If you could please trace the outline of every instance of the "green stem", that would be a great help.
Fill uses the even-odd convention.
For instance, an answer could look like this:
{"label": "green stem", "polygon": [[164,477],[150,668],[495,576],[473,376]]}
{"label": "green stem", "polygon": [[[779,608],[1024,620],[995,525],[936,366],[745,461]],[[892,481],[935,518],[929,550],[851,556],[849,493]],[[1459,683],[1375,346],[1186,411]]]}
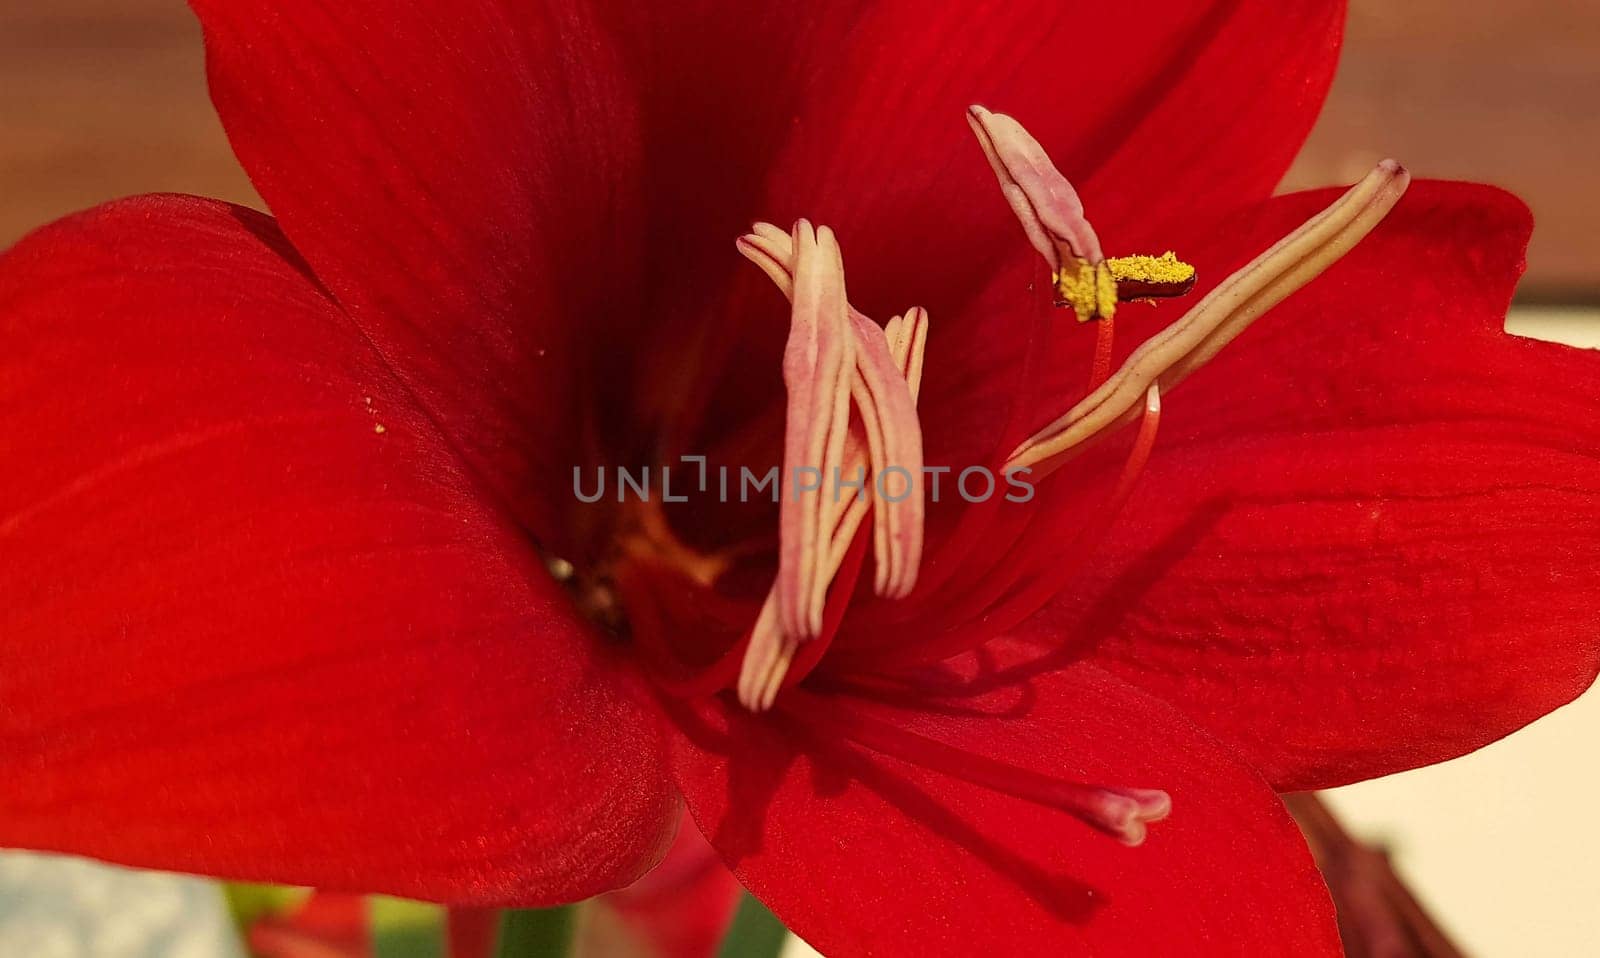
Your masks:
{"label": "green stem", "polygon": [[311,892],[303,888],[239,882],[220,882],[222,891],[233,921],[242,935],[247,935],[250,928],[256,921],[269,916],[286,914],[303,903]]}
{"label": "green stem", "polygon": [[765,905],[749,893],[745,893],[719,950],[717,958],[775,958],[780,953],[788,934],[786,927]]}
{"label": "green stem", "polygon": [[503,910],[496,954],[497,958],[562,958],[570,953],[574,938],[576,908],[571,906],[543,909],[507,909]]}
{"label": "green stem", "polygon": [[435,905],[379,896],[368,898],[375,958],[446,958],[446,943],[444,909]]}

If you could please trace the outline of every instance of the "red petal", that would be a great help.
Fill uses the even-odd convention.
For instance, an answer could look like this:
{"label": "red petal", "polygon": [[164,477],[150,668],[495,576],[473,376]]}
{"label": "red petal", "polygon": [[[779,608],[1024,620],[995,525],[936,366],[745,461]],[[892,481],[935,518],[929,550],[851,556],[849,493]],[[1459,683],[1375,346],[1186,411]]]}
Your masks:
{"label": "red petal", "polygon": [[490,505],[356,329],[295,268],[271,219],[219,203],[159,196],[126,201],[45,228],[0,259],[0,427],[0,661],[0,844],[86,853],[128,863],[260,880],[463,902],[539,903],[580,898],[628,882],[660,855],[674,805],[651,708],[577,621],[518,528]]}
{"label": "red petal", "polygon": [[681,719],[676,771],[694,815],[739,878],[799,934],[827,954],[1158,954],[1245,953],[1338,954],[1332,907],[1299,834],[1274,794],[1251,771],[1167,706],[1091,666],[1055,666],[1000,641],[950,674],[914,679],[903,694],[829,696],[839,715],[868,715],[968,751],[1064,779],[1168,789],[1174,802],[1171,817],[1152,826],[1144,846],[1127,848],[1057,809],[1047,808],[819,735],[816,715],[777,712],[759,717],[713,703]]}
{"label": "red petal", "polygon": [[[1168,398],[1159,442],[1141,486],[1090,581],[1073,586],[1037,626],[1050,635],[1099,639],[1095,661],[1182,707],[1198,722],[1235,745],[1281,789],[1325,787],[1451,758],[1503,736],[1573,698],[1593,681],[1600,659],[1594,615],[1600,588],[1600,354],[1508,336],[1501,326],[1531,225],[1524,205],[1496,189],[1463,184],[1418,183],[1377,231],[1342,263],[1262,321]],[[1325,199],[1325,194],[1284,197],[1214,233],[1241,259]]]}
{"label": "red petal", "polygon": [[212,95],[239,157],[296,248],[451,437],[521,516],[549,537],[559,532],[551,511],[567,488],[582,366],[576,341],[584,318],[604,313],[617,276],[631,273],[634,253],[619,253],[619,236],[631,239],[633,128],[612,64],[578,4],[455,0],[396,4],[366,0],[290,0],[266,4],[192,0],[205,29]]}
{"label": "red petal", "polygon": [[775,14],[768,6],[721,2],[664,5],[633,15],[632,55],[642,65],[644,118],[668,131],[651,166],[679,211],[725,210],[731,221],[712,224],[721,245],[756,216],[783,223],[803,215],[839,228],[848,264],[865,268],[866,282],[850,281],[871,315],[897,312],[955,271],[968,283],[989,265],[995,239],[1022,240],[965,121],[967,106],[977,101],[1018,116],[1051,151],[1068,176],[1094,183],[1091,216],[1118,225],[1153,198],[1172,211],[1261,198],[1277,183],[1310,128],[1332,75],[1342,30],[1343,4],[1157,2],[1141,5],[1137,19],[1115,5],[1035,0],[996,6],[890,0],[863,7],[807,8],[801,16]]}

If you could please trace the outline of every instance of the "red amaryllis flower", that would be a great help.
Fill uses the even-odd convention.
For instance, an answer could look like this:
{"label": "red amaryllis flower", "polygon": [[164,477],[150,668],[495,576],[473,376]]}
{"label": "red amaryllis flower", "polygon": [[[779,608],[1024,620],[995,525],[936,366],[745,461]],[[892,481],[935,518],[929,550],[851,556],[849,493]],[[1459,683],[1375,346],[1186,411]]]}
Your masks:
{"label": "red amaryllis flower", "polygon": [[[1593,356],[1504,336],[1501,324],[1530,225],[1521,203],[1485,186],[1418,182],[1364,243],[1214,358],[1208,352],[1346,248],[1404,183],[1387,167],[1342,205],[1332,193],[1267,199],[1311,123],[1333,68],[1343,10],[1336,3],[1154,3],[1134,21],[1107,4],[729,4],[197,2],[223,123],[275,218],[198,198],[148,197],[114,203],[39,230],[0,261],[0,736],[0,841],[170,868],[481,905],[568,902],[629,883],[662,855],[683,800],[736,875],[800,933],[829,953],[1335,951],[1332,910],[1303,843],[1272,791],[1336,784],[1460,755],[1571,699],[1595,676],[1593,568],[1600,554],[1600,411]],[[935,468],[1001,467],[1030,450],[1055,469],[1028,503],[933,501],[874,513],[721,501],[577,503],[572,467],[805,462],[888,468],[893,449]],[[1025,134],[975,112],[990,170],[961,117],[974,101],[1018,116],[1078,188],[1110,253],[1179,251],[1200,276],[1187,301],[1115,307],[1167,278],[1158,260],[1117,273]],[[804,217],[833,230],[753,231],[744,248],[795,294],[793,311],[728,247],[754,221]],[[1335,229],[1218,285],[1330,203]],[[1123,343],[1159,343],[1133,355],[1050,305],[1057,295]],[[1155,420],[1115,430],[1193,370]],[[1119,372],[1083,408],[1085,374]]]}

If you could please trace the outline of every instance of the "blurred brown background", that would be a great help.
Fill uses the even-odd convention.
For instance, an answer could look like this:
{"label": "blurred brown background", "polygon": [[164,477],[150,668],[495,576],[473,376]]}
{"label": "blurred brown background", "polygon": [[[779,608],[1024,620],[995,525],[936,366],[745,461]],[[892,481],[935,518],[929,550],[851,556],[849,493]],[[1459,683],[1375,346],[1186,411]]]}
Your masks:
{"label": "blurred brown background", "polygon": [[1483,181],[1509,188],[1528,201],[1538,219],[1522,299],[1591,302],[1600,300],[1600,179],[1594,158],[1600,154],[1600,4],[1590,0],[1525,0],[1519,3],[1448,0],[1352,0],[1344,55],[1329,102],[1305,150],[1284,185],[1293,188],[1354,180],[1384,154],[1398,157],[1420,175]]}
{"label": "blurred brown background", "polygon": [[190,192],[261,205],[232,155],[206,94],[199,27],[182,0],[0,0],[0,245],[7,245],[31,228],[63,214],[121,195],[158,191]]}
{"label": "blurred brown background", "polygon": [[[1530,202],[1539,220],[1523,298],[1550,301],[1596,301],[1600,292],[1600,180],[1592,166],[1600,147],[1600,7],[1591,0],[1536,0],[1466,4],[1449,0],[1353,0],[1345,54],[1330,103],[1285,188],[1351,181],[1382,155],[1395,155],[1424,175],[1474,179],[1510,187]],[[176,190],[260,204],[231,154],[206,98],[199,31],[181,0],[0,0],[0,247],[37,224],[105,199],[137,192]]]}

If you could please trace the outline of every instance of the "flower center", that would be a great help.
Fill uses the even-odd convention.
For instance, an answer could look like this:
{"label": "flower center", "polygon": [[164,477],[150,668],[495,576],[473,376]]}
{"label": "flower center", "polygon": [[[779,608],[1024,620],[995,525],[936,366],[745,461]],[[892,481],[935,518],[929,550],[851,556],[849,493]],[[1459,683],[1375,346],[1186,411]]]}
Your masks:
{"label": "flower center", "polygon": [[[757,712],[770,707],[780,690],[798,683],[827,649],[841,623],[824,628],[824,607],[865,516],[872,515],[876,594],[883,600],[913,600],[853,611],[846,629],[878,632],[864,644],[880,646],[879,664],[909,653],[924,661],[955,654],[1011,627],[1047,600],[1061,576],[1027,582],[1020,577],[1044,564],[1039,539],[1013,520],[998,520],[993,501],[972,507],[930,560],[934,571],[918,585],[923,517],[921,430],[915,408],[928,316],[918,308],[881,328],[848,305],[840,246],[830,230],[801,221],[788,233],[764,223],[738,241],[738,251],[762,268],[791,301],[791,332],[783,363],[788,392],[778,573],[744,648],[737,690],[741,702]],[[1323,212],[1215,288],[1184,317],[1140,346],[1115,373],[1110,372],[1113,322],[1118,302],[1179,296],[1193,288],[1197,271],[1171,253],[1107,258],[1076,192],[1023,127],[1010,117],[973,106],[967,117],[1024,232],[1051,270],[1056,302],[1099,328],[1096,360],[1087,396],[1025,439],[1001,459],[1001,473],[1042,478],[1135,418],[1146,421],[1106,510],[1074,539],[1073,554],[1087,554],[1131,490],[1153,442],[1162,397],[1270,308],[1335,262],[1379,222],[1404,191],[1408,176],[1388,160]],[[837,480],[841,475],[861,484],[862,494],[840,500]],[[901,479],[898,497],[874,479]],[[851,649],[858,662],[873,664],[874,653]],[[812,647],[803,668],[793,666],[807,645]],[[837,587],[848,598],[853,581]]]}
{"label": "flower center", "polygon": [[[788,689],[785,705],[867,747],[1065,810],[1132,845],[1171,808],[1165,792],[1068,783],[874,722],[830,714],[824,694],[796,688],[828,654],[840,674],[869,674],[954,657],[1008,631],[1045,604],[1088,556],[1128,498],[1153,447],[1164,397],[1264,313],[1332,265],[1373,229],[1405,192],[1409,175],[1387,160],[1327,208],[1215,287],[1177,321],[1143,343],[1112,372],[1114,321],[1118,303],[1178,296],[1194,288],[1197,271],[1171,253],[1106,258],[1076,192],[1029,133],[1009,117],[974,106],[967,117],[1026,236],[1051,272],[1054,304],[1097,326],[1095,357],[1085,396],[1058,416],[1018,403],[1025,429],[1009,434],[990,462],[1001,475],[1038,481],[1137,419],[1141,423],[1107,504],[1077,529],[1045,510],[1008,510],[996,495],[967,507],[924,562],[926,471],[917,407],[930,319],[916,307],[879,325],[849,305],[841,246],[830,229],[799,220],[789,232],[761,222],[736,242],[739,252],[763,270],[792,304],[782,369],[786,392],[776,572],[752,621],[753,600],[731,603],[714,589],[731,565],[726,556],[704,556],[678,542],[656,503],[644,502],[628,512],[605,575],[574,590],[602,623],[627,603],[626,626],[662,688],[683,695],[710,695],[732,688],[749,711],[765,711]],[[739,632],[744,639],[687,667],[674,635]],[[650,568],[664,568],[699,591],[663,589],[648,581]],[[1034,396],[1039,364],[1031,357],[1017,376],[1021,397]],[[856,586],[871,548],[874,597],[858,598]]]}

